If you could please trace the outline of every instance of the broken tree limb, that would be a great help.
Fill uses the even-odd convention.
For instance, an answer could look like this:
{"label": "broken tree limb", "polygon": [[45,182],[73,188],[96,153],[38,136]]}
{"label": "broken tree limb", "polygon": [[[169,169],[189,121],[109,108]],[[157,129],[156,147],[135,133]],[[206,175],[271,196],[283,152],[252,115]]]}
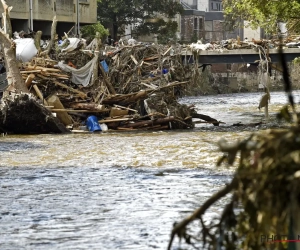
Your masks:
{"label": "broken tree limb", "polygon": [[229,193],[236,187],[237,183],[238,183],[236,178],[234,178],[231,182],[231,183],[227,185],[222,189],[209,198],[203,205],[196,210],[195,210],[193,214],[183,220],[175,225],[172,231],[171,236],[168,247],[168,250],[171,250],[172,244],[175,237],[177,235],[182,238],[182,232],[186,231],[185,230],[186,226],[196,219],[201,217],[209,207],[219,200],[221,198],[225,196]]}
{"label": "broken tree limb", "polygon": [[41,49],[40,45],[41,41],[42,31],[37,31],[34,37],[34,43],[38,51],[38,55],[41,51]]}
{"label": "broken tree limb", "polygon": [[220,122],[215,119],[210,117],[210,116],[205,115],[196,113],[193,113],[192,116],[192,118],[198,118],[207,122],[211,123],[215,126],[219,126]]}
{"label": "broken tree limb", "polygon": [[[96,63],[94,65],[92,77],[91,82],[91,86],[93,86],[96,81],[97,79],[98,81],[98,70],[99,58],[99,54],[101,53],[95,53],[95,57],[97,58]],[[96,43],[96,45],[95,46],[97,51],[99,51],[101,46],[101,41],[99,32],[97,32],[96,35],[95,39]]]}
{"label": "broken tree limb", "polygon": [[[87,95],[85,93],[78,90],[74,89],[73,88],[68,86],[64,84],[54,80],[55,81],[52,81],[54,84],[66,89],[74,93],[80,94],[78,95],[83,99],[87,98]],[[40,77],[40,78],[49,80],[50,79],[40,74],[37,75]]]}
{"label": "broken tree limb", "polygon": [[55,43],[56,35],[57,20],[56,16],[54,16],[53,19],[51,30],[51,38],[48,45],[46,50],[41,53],[41,56],[47,56],[49,55],[54,44]]}
{"label": "broken tree limb", "polygon": [[107,80],[106,74],[100,62],[99,64],[99,68],[103,77],[104,82],[110,93],[110,94],[115,95],[116,93],[115,89],[114,88],[111,83]]}
{"label": "broken tree limb", "polygon": [[57,81],[53,81],[54,84],[66,89],[67,89],[72,92],[79,94],[81,98],[85,99],[86,97],[87,99],[87,95],[83,92],[79,91],[68,86]]}
{"label": "broken tree limb", "polygon": [[175,117],[171,116],[170,117],[164,118],[159,118],[154,120],[142,121],[137,122],[133,123],[129,123],[125,125],[118,127],[129,128],[136,128],[149,126],[153,126],[162,124],[170,122],[175,120]]}

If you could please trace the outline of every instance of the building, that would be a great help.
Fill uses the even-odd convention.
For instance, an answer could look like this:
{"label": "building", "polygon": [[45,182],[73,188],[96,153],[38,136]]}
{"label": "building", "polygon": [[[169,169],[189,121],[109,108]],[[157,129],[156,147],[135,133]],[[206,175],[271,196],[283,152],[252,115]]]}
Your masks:
{"label": "building", "polygon": [[[58,20],[57,29],[57,33],[62,36],[64,32],[68,32],[73,26],[76,35],[77,23],[81,25],[92,24],[97,22],[97,0],[6,0],[7,4],[13,8],[10,14],[13,31],[22,31],[28,32],[29,29],[36,31],[40,30],[43,32],[43,36],[51,36],[51,27],[53,18],[56,14]],[[0,11],[3,12],[3,8],[1,4]]]}
{"label": "building", "polygon": [[181,41],[188,42],[195,42],[199,39],[205,38],[204,37],[204,33],[205,29],[204,25],[205,15],[205,11],[198,10],[198,5],[197,0],[182,0],[181,3],[184,9],[184,11],[181,16],[180,25],[180,32],[181,38],[180,36]]}
{"label": "building", "polygon": [[[185,42],[195,42],[195,40],[202,40],[205,42],[217,41],[224,40],[232,38],[237,38],[238,35],[242,40],[244,37],[244,29],[241,28],[233,30],[229,30],[225,25],[224,20],[222,0],[181,0],[181,3],[184,9],[184,13],[182,14],[180,24],[181,40]],[[257,31],[253,31],[250,29],[246,29],[247,35],[252,36],[251,32],[256,34],[255,38],[257,38]]]}

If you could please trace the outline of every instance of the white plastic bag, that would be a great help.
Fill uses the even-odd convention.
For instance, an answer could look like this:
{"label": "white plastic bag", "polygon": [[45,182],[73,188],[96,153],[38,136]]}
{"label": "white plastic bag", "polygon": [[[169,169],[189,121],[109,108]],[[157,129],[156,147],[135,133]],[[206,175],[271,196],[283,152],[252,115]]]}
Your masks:
{"label": "white plastic bag", "polygon": [[35,46],[34,41],[32,38],[18,38],[20,39],[15,39],[14,41],[16,44],[16,56],[17,60],[19,60],[23,62],[29,62],[37,53],[38,52]]}

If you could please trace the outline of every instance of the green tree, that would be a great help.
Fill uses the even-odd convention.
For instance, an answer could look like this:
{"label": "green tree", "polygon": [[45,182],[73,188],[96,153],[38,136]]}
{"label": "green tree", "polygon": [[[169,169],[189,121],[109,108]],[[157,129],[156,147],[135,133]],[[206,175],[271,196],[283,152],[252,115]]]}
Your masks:
{"label": "green tree", "polygon": [[102,38],[106,37],[109,33],[110,32],[106,29],[105,29],[103,25],[98,22],[96,24],[88,25],[81,27],[81,32],[83,37],[89,38],[93,38],[95,37],[97,32],[99,32],[101,38]]}
{"label": "green tree", "polygon": [[[278,0],[274,1],[266,0],[223,0],[224,11],[228,22],[235,20],[248,20],[253,28],[261,27],[265,29],[268,33],[276,33],[278,30],[277,22],[285,22],[288,24],[288,28],[293,31],[300,31],[300,14],[299,16],[300,8],[300,0]],[[237,21],[235,25],[238,25]]]}
{"label": "green tree", "polygon": [[[179,1],[175,0],[163,0],[165,1],[157,0],[98,0],[98,20],[102,23],[107,27],[112,26],[112,38],[117,39],[118,34],[125,25],[130,25],[134,24],[136,28],[135,29],[136,35],[141,35],[146,34],[155,33],[159,35],[165,33],[165,27],[171,27],[174,31],[174,24],[177,22],[168,20],[167,22],[164,18],[173,18],[177,14],[181,13],[183,9]],[[156,22],[148,22],[152,19],[156,19]]]}

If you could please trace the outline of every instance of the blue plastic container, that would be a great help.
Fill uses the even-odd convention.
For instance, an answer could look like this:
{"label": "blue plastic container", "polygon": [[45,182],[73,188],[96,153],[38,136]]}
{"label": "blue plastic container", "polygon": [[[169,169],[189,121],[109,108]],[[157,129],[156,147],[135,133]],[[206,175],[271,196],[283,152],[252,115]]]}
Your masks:
{"label": "blue plastic container", "polygon": [[93,132],[98,131],[102,131],[102,130],[98,122],[98,120],[96,116],[89,116],[86,121],[86,124],[89,131]]}
{"label": "blue plastic container", "polygon": [[100,62],[103,68],[106,73],[109,71],[109,68],[105,60],[104,60]]}

